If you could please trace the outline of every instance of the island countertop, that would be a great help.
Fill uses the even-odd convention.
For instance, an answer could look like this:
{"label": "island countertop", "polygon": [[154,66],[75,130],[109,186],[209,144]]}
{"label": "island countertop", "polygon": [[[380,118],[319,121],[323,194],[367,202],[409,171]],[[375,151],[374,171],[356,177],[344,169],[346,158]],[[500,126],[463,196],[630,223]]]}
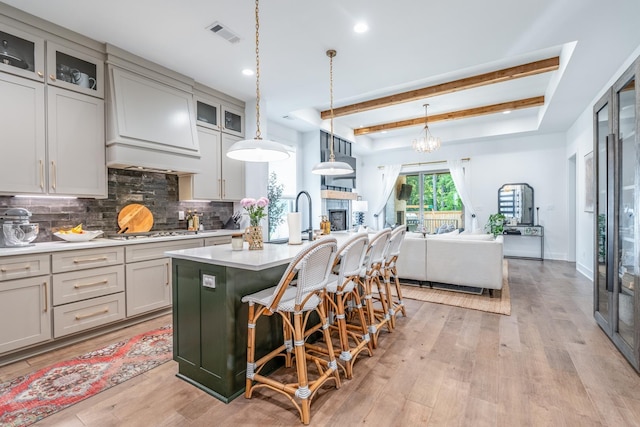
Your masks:
{"label": "island countertop", "polygon": [[[303,241],[302,244],[296,245],[268,243],[264,243],[264,249],[260,250],[249,250],[245,247],[243,250],[233,251],[230,244],[228,244],[171,251],[165,252],[166,256],[173,258],[193,261],[208,264],[258,271],[280,265],[289,263],[298,253],[309,245],[309,241]],[[355,234],[350,232],[336,232],[320,238],[331,237],[335,237],[339,245]]]}

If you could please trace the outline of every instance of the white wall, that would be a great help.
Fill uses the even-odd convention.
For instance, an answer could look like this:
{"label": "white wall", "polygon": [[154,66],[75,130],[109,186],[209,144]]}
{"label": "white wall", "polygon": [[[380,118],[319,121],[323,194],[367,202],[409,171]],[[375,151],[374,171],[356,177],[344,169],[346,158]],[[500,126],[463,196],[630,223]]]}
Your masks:
{"label": "white wall", "polygon": [[[365,200],[374,197],[378,190],[380,172],[378,166],[388,164],[404,164],[422,161],[426,162],[469,157],[470,191],[472,202],[476,210],[480,227],[486,223],[489,215],[497,211],[497,194],[499,187],[506,183],[528,183],[534,188],[534,204],[539,208],[539,224],[545,226],[545,258],[563,260],[567,259],[567,250],[566,229],[569,222],[567,216],[566,158],[565,136],[562,132],[552,134],[494,139],[451,144],[443,142],[443,146],[438,152],[428,155],[420,155],[411,150],[379,152],[362,158],[358,169],[357,183],[359,192]],[[369,225],[374,223],[373,212],[368,212],[366,221]]]}
{"label": "white wall", "polygon": [[584,156],[593,150],[593,107],[596,103],[640,54],[640,46],[638,46],[625,62],[620,66],[618,70],[602,88],[566,133],[567,149],[567,157],[575,154],[577,167],[576,188],[576,269],[591,280],[593,277],[594,249],[595,232],[594,213],[584,212],[585,177],[584,170]]}

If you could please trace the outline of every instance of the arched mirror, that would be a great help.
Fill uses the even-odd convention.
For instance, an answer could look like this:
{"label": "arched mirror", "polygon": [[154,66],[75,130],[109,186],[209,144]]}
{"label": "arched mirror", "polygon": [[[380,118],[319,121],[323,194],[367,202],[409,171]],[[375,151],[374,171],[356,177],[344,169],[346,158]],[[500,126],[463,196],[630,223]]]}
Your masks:
{"label": "arched mirror", "polygon": [[525,183],[513,183],[511,184],[505,184],[498,190],[498,212],[505,215],[505,222],[508,224],[517,221],[518,225],[534,225],[534,192],[532,187]]}

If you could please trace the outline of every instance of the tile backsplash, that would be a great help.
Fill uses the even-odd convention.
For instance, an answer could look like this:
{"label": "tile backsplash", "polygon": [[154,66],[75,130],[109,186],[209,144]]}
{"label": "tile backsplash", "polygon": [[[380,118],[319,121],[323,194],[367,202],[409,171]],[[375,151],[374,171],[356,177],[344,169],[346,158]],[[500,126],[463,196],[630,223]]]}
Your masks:
{"label": "tile backsplash", "polygon": [[187,229],[187,221],[178,220],[178,211],[197,210],[205,229],[222,229],[233,213],[233,202],[184,202],[178,200],[178,177],[174,175],[140,171],[108,169],[108,199],[66,199],[30,197],[26,198],[19,198],[8,196],[0,196],[0,216],[7,208],[24,207],[32,213],[31,222],[38,223],[41,228],[36,242],[44,242],[58,239],[52,233],[52,229],[73,226],[82,223],[84,228],[90,230],[102,230],[107,233],[119,231],[117,220],[119,211],[128,204],[137,203],[146,206],[154,216],[153,231]]}

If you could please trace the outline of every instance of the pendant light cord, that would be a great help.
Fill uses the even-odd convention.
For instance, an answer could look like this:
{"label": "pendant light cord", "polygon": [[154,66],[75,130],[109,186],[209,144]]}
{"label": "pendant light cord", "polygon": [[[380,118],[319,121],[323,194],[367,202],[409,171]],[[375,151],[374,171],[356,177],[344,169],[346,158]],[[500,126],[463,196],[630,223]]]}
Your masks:
{"label": "pendant light cord", "polygon": [[255,39],[256,67],[256,138],[254,139],[259,140],[261,139],[260,121],[260,83],[259,85],[260,78],[260,70],[259,47],[259,0],[255,0],[255,26],[256,32]]}
{"label": "pendant light cord", "polygon": [[333,59],[336,55],[337,52],[334,50],[328,50],[326,53],[330,60],[330,122],[330,130],[331,138],[329,142],[330,148],[330,156],[329,161],[335,161],[335,157],[333,149],[334,141],[334,127],[333,118],[334,118],[333,105]]}

